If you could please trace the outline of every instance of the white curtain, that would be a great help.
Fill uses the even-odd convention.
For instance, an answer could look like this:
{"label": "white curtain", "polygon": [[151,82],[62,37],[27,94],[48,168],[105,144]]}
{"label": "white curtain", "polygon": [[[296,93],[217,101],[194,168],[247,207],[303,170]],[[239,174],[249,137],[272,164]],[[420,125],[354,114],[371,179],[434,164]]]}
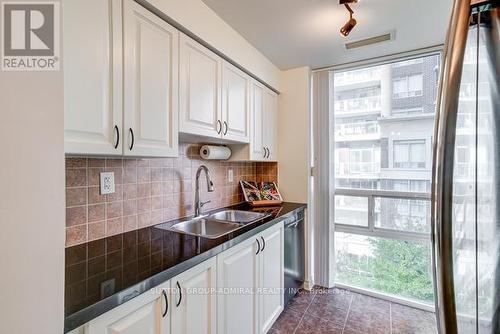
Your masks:
{"label": "white curtain", "polygon": [[313,226],[314,244],[312,248],[314,261],[314,283],[321,286],[328,287],[332,287],[334,283],[334,251],[333,206],[332,186],[334,173],[332,148],[333,140],[330,136],[330,130],[333,126],[333,73],[328,70],[313,73],[312,84],[313,135],[314,159],[314,180],[313,184],[315,221]]}

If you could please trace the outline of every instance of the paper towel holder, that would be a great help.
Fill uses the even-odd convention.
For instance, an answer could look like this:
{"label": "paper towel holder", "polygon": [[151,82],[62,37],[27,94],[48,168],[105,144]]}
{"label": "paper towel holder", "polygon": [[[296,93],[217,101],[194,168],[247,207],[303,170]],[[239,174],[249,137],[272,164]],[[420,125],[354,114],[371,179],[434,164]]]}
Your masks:
{"label": "paper towel holder", "polygon": [[228,147],[224,145],[204,145],[200,147],[200,151],[199,153],[201,158],[207,160],[227,160],[230,158],[231,154],[231,149]]}

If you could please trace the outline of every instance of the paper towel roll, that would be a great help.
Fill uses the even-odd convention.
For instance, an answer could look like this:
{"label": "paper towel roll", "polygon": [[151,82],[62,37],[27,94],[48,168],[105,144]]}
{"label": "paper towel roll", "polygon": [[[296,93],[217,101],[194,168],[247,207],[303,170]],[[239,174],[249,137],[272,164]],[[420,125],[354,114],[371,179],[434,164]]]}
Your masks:
{"label": "paper towel roll", "polygon": [[200,155],[203,159],[210,160],[228,160],[231,155],[231,151],[228,147],[222,146],[203,145],[200,150]]}

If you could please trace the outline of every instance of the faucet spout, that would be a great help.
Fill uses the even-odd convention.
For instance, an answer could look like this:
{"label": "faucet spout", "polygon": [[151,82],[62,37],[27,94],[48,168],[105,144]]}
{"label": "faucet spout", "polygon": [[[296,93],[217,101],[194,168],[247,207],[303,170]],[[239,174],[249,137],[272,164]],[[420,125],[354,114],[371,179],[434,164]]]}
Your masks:
{"label": "faucet spout", "polygon": [[199,179],[202,171],[206,172],[205,173],[207,185],[207,190],[208,192],[212,192],[215,190],[214,186],[209,169],[204,165],[201,165],[198,169],[196,174],[195,183],[195,216],[197,217],[201,215],[201,208],[206,204],[210,202],[211,201],[204,202],[200,202],[200,198]]}

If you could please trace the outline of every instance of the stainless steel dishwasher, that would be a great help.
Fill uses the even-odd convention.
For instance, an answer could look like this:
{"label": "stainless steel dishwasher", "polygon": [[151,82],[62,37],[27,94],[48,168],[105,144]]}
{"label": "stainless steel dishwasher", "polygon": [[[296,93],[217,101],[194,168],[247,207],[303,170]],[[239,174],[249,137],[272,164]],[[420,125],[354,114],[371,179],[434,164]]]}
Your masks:
{"label": "stainless steel dishwasher", "polygon": [[304,220],[304,210],[301,210],[292,217],[288,218],[284,221],[284,285],[285,289],[284,294],[284,301],[285,305],[292,299],[304,282],[305,272],[305,251]]}

